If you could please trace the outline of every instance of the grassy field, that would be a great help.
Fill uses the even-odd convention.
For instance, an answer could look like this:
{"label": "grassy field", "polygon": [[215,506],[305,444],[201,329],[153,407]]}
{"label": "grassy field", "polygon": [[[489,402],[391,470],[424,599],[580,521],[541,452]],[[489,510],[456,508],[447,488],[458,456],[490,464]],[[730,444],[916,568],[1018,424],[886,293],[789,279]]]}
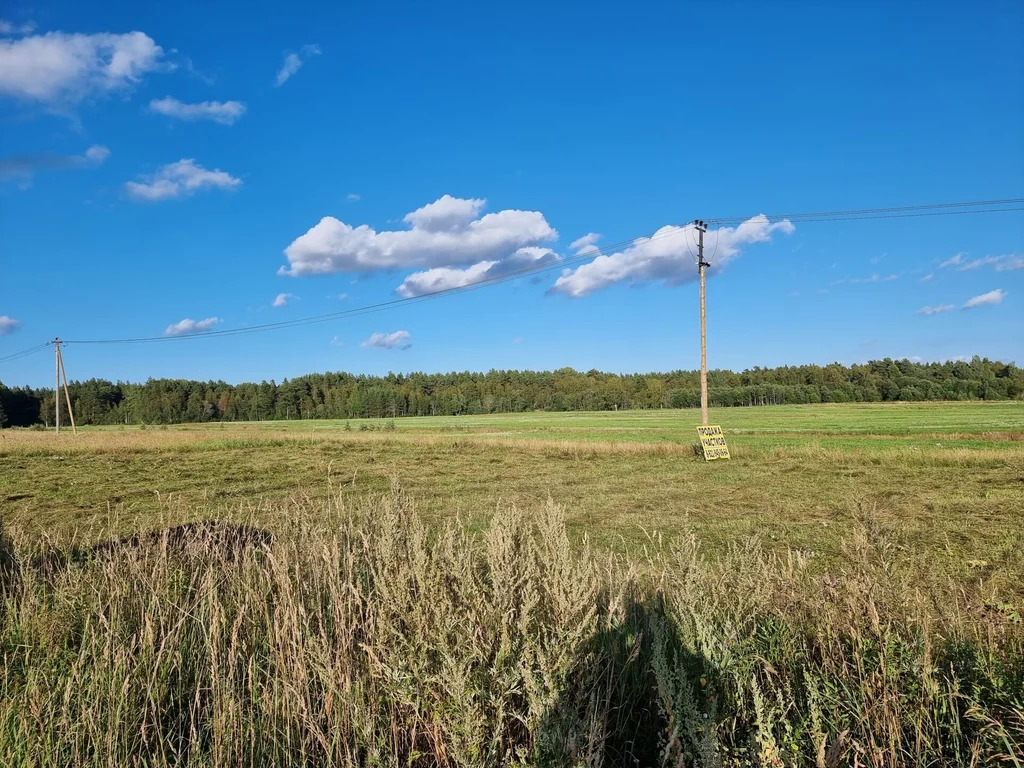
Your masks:
{"label": "grassy field", "polygon": [[0,432],[0,765],[71,765],[550,766],[941,766],[1024,765],[1024,407],[1018,403],[782,407],[717,411],[735,458],[708,464],[693,454],[695,412],[568,413],[340,422],[300,422],[85,429],[76,436],[21,429]]}
{"label": "grassy field", "polygon": [[949,404],[872,404],[723,409],[712,415],[726,430],[734,459],[707,464],[693,456],[697,412],[548,413],[339,422],[284,422],[85,429],[78,435],[6,430],[0,438],[0,503],[9,524],[58,537],[67,531],[96,536],[198,517],[257,520],[275,529],[281,506],[311,500],[349,500],[401,485],[429,520],[457,516],[479,525],[502,503],[532,509],[552,499],[567,511],[570,532],[616,550],[635,550],[654,530],[670,538],[694,533],[713,550],[756,534],[769,546],[798,550],[812,557],[834,558],[853,526],[868,523],[883,529],[928,569],[939,567],[964,577],[986,577],[1011,585],[1024,579],[1024,404],[953,403]]}

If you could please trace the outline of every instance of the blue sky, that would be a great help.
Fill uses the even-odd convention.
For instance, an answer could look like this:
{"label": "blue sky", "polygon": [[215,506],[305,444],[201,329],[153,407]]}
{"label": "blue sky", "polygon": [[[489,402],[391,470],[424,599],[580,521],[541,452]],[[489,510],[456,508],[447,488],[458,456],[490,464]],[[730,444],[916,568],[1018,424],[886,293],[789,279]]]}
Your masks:
{"label": "blue sky", "polygon": [[[969,9],[957,3],[664,3],[371,4],[325,8],[313,3],[11,3],[4,3],[0,45],[0,357],[58,336],[71,340],[167,335],[168,343],[68,346],[64,356],[70,378],[140,379],[162,376],[243,381],[331,370],[368,372],[571,367],[625,372],[695,368],[699,362],[697,290],[685,233],[662,229],[695,219],[1024,197],[1024,5],[994,0]],[[907,357],[932,360],[976,354],[1024,362],[1024,212],[789,224],[757,220],[707,236],[717,264],[708,284],[709,365],[727,368]],[[552,270],[487,288],[319,324],[225,338],[203,338],[202,329],[221,330],[337,312],[543,264]],[[4,383],[45,385],[53,374],[46,352],[0,365]],[[667,236],[627,248],[606,247],[659,231]],[[595,245],[611,258],[574,259]]]}

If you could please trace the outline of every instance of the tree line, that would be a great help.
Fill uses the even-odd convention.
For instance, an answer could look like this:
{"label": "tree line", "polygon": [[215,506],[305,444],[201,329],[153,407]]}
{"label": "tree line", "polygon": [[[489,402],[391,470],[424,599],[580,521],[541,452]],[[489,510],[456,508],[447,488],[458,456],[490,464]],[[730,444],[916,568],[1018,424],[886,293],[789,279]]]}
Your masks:
{"label": "tree line", "polygon": [[[564,368],[553,371],[492,370],[488,372],[415,373],[372,376],[329,372],[276,381],[232,385],[222,381],[196,381],[180,379],[151,379],[144,383],[112,382],[100,379],[69,382],[69,392],[78,424],[162,424],[188,422],[314,419],[389,418],[405,416],[482,414],[533,411],[568,411],[699,407],[700,400],[698,371],[636,374],[620,374]],[[972,360],[925,363],[888,359],[847,366],[838,363],[749,369],[740,373],[724,370],[709,371],[709,397],[712,407],[821,403],[950,400],[1024,400],[1024,371],[1018,366],[975,356]],[[55,411],[53,389],[5,386],[0,381],[0,426],[52,425]]]}

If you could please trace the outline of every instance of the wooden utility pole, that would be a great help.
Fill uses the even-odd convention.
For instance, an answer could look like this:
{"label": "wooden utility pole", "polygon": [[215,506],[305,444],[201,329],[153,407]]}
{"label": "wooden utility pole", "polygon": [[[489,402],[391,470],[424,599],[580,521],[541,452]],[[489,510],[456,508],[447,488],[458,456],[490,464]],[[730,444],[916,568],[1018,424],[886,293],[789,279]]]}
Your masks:
{"label": "wooden utility pole", "polygon": [[55,338],[52,343],[55,347],[55,430],[58,435],[60,431],[60,373],[61,369],[60,362],[60,346],[61,342],[59,338]]}
{"label": "wooden utility pole", "polygon": [[63,389],[69,417],[73,432],[77,435],[77,429],[76,427],[67,384],[67,380],[62,359],[61,348],[62,341],[57,337],[51,342],[55,347],[55,430],[58,435],[60,432],[60,415],[61,407],[60,403],[61,383],[61,378],[63,375]]}
{"label": "wooden utility pole", "polygon": [[705,222],[697,219],[694,223],[699,235],[698,252],[700,311],[701,359],[701,371],[700,375],[701,393],[701,413],[703,426],[709,424],[708,406],[707,364],[706,353],[706,268],[711,265],[704,260],[704,235],[707,228]]}
{"label": "wooden utility pole", "polygon": [[61,375],[63,380],[63,389],[69,418],[73,432],[73,434],[77,434],[77,430],[68,388],[66,373],[59,345],[57,347],[58,361]]}

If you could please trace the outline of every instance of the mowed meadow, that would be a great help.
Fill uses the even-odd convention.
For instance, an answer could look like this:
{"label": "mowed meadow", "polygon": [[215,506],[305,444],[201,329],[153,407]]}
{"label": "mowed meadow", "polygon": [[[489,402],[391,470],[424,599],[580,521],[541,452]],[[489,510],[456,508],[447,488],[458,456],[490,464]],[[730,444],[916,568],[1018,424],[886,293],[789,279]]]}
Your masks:
{"label": "mowed meadow", "polygon": [[4,606],[0,636],[0,763],[7,765],[773,765],[1022,765],[1024,726],[1024,404],[957,402],[785,406],[715,410],[710,421],[724,428],[733,460],[706,463],[694,453],[699,411],[667,410],[92,428],[57,434],[28,429],[0,431]]}

